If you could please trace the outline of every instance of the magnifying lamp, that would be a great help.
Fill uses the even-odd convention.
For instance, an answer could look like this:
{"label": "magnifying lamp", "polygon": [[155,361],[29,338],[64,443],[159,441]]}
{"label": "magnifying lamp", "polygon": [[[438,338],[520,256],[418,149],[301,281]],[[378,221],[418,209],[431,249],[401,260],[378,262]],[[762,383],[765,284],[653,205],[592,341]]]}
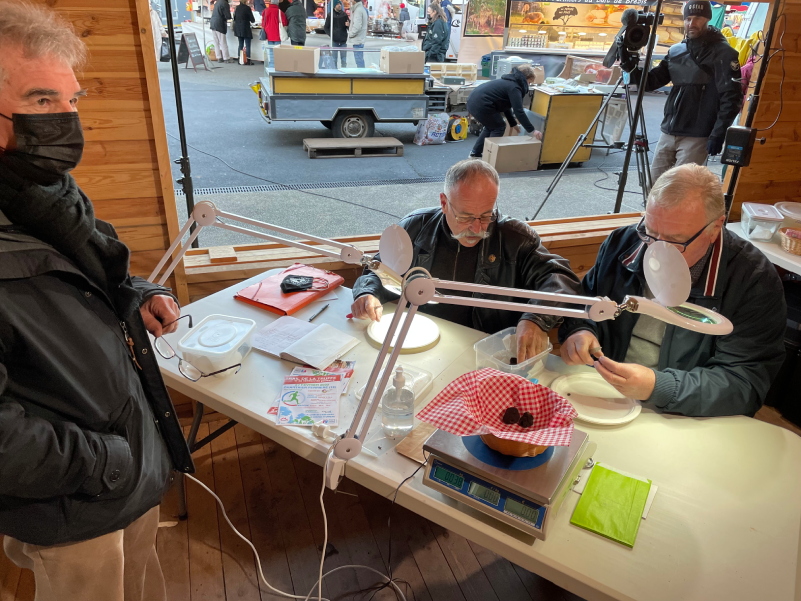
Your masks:
{"label": "magnifying lamp", "polygon": [[[619,304],[606,297],[588,297],[435,279],[423,268],[409,269],[413,258],[413,247],[407,232],[398,225],[390,226],[382,235],[379,246],[380,261],[349,245],[221,211],[210,200],[197,203],[192,214],[147,280],[153,282],[174,252],[179,251],[157,282],[163,285],[202,228],[213,226],[302,249],[312,253],[341,260],[347,264],[363,265],[377,275],[385,287],[399,294],[398,308],[395,312],[351,424],[337,441],[326,472],[327,486],[336,490],[347,460],[359,455],[379,403],[367,404],[371,398],[380,398],[388,383],[417,309],[435,298],[438,303],[588,319],[598,322],[613,319],[625,311],[648,315],[678,327],[713,335],[728,335],[734,327],[727,318],[708,309],[686,302],[692,285],[689,269],[679,250],[665,242],[656,242],[647,249],[644,259],[645,278],[655,299],[629,295]],[[495,300],[470,296],[451,296],[442,292],[450,290],[550,302],[544,305]],[[292,240],[234,225],[223,220],[233,221],[306,240],[315,244]],[[183,245],[182,241],[193,224],[197,227]],[[402,320],[402,316],[408,307],[407,318]],[[384,361],[390,355],[383,373]]]}

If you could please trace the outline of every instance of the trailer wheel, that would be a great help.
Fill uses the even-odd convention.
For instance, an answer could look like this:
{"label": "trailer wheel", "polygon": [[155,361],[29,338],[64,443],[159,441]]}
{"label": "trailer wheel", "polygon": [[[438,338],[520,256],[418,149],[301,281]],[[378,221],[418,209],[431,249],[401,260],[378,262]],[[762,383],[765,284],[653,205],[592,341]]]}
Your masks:
{"label": "trailer wheel", "polygon": [[374,120],[371,114],[363,112],[356,112],[340,111],[336,116],[333,122],[332,132],[334,137],[341,138],[359,138],[372,137],[374,134]]}
{"label": "trailer wheel", "polygon": [[330,120],[323,120],[319,122],[325,127],[329,129],[332,129],[333,125],[333,122]]}

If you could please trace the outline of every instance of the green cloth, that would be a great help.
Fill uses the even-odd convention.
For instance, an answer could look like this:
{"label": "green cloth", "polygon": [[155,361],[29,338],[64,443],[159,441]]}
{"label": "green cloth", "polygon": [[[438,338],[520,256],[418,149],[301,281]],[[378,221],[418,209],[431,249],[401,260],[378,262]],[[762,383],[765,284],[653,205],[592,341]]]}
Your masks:
{"label": "green cloth", "polygon": [[624,475],[601,466],[595,465],[571,519],[572,524],[594,532],[630,547],[634,545],[651,485],[650,481],[644,481]]}
{"label": "green cloth", "polygon": [[712,7],[712,19],[709,21],[708,25],[716,27],[717,29],[721,29],[724,27],[725,7],[723,4],[718,6]]}

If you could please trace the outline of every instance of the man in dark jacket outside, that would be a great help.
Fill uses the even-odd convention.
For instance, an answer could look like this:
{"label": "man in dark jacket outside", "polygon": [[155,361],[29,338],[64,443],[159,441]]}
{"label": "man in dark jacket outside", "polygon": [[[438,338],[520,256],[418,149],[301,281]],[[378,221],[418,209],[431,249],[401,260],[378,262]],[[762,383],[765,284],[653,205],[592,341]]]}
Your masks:
{"label": "man in dark jacket outside", "polygon": [[[423,267],[436,279],[549,292],[576,294],[580,287],[578,279],[565,259],[549,253],[542,245],[536,232],[525,223],[499,214],[496,205],[499,189],[499,178],[495,169],[482,161],[465,159],[448,170],[439,207],[418,210],[406,216],[399,224],[408,232],[413,244],[413,258],[411,267]],[[517,360],[521,362],[540,353],[547,347],[549,330],[558,325],[562,318],[547,315],[443,304],[432,304],[421,307],[419,311],[490,333],[517,326]],[[352,312],[355,318],[381,320],[382,304],[399,298],[383,287],[378,277],[373,272],[366,271],[354,284]],[[516,302],[524,302],[520,298],[474,294],[473,297]],[[472,296],[458,291],[446,291],[450,296]],[[532,300],[529,304],[543,304]]]}
{"label": "man in dark jacket outside", "polygon": [[670,325],[650,317],[626,312],[613,320],[596,323],[579,319],[566,319],[560,331],[562,357],[568,365],[594,364],[598,372],[624,396],[642,401],[659,410],[693,416],[753,415],[761,406],[771,384],[782,365],[785,354],[783,336],[787,324],[783,288],[774,266],[759,250],[724,227],[724,200],[719,178],[705,167],[689,164],[669,169],[654,185],[649,196],[645,216],[639,225],[616,229],[602,245],[594,266],[582,281],[583,295],[608,297],[619,303],[628,295],[652,297],[644,279],[643,262],[646,247],[657,239],[672,243],[681,251],[691,273],[692,285],[689,302],[717,311],[733,322],[733,332],[725,336],[708,335]]}
{"label": "man in dark jacket outside", "polygon": [[227,21],[231,19],[230,5],[228,0],[217,0],[214,6],[210,23],[210,28],[213,34],[215,52],[218,63],[227,62],[232,63],[237,61],[231,58],[226,38],[227,30]]}
{"label": "man in dark jacket outside", "polygon": [[53,11],[36,5],[0,1],[0,234],[0,531],[6,556],[17,565],[34,571],[37,601],[163,601],[167,594],[155,547],[160,502],[172,480],[171,469],[193,472],[192,462],[148,337],[173,331],[180,309],[167,290],[128,275],[130,253],[109,224],[94,218],[92,205],[68,172],[81,160],[83,137],[76,105],[84,94],[72,71],[81,69],[87,53],[83,43]]}
{"label": "man in dark jacket outside", "polygon": [[532,66],[524,65],[514,69],[510,74],[504,75],[499,79],[488,82],[480,86],[468,98],[467,107],[470,114],[484,126],[469,156],[471,158],[480,158],[483,153],[484,144],[487,137],[500,137],[504,135],[506,124],[503,118],[505,116],[513,135],[519,135],[518,121],[531,136],[541,139],[541,133],[535,130],[524,110],[523,99],[529,90],[529,85],[535,82],[536,74]]}
{"label": "man in dark jacket outside", "polygon": [[[651,165],[651,177],[654,182],[671,167],[688,163],[705,164],[707,156],[721,153],[726,131],[740,110],[743,96],[739,81],[741,75],[738,55],[718,29],[707,25],[712,16],[710,2],[703,0],[691,0],[685,4],[683,10],[686,38],[683,42],[671,46],[666,57],[648,73],[646,91],[652,91],[673,82],[665,107],[660,137]],[[634,74],[633,81],[639,81],[638,71]]]}
{"label": "man in dark jacket outside", "polygon": [[[333,47],[346,47],[348,38],[348,29],[350,22],[348,16],[343,7],[341,0],[334,0],[333,17],[330,12],[326,18],[324,29],[326,34],[332,42]],[[337,68],[337,54],[339,54],[342,68],[347,68],[347,51],[332,51],[334,60],[334,68]],[[333,31],[332,28],[332,18],[333,20]]]}
{"label": "man in dark jacket outside", "polygon": [[288,22],[287,33],[293,46],[305,46],[306,36],[306,10],[302,0],[293,0],[285,12]]}

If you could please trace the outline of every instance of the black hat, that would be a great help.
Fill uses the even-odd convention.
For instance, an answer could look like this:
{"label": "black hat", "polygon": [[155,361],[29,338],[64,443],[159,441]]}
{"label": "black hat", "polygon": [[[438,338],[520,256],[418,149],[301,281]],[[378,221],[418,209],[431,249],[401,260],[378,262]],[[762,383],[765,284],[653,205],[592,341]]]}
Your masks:
{"label": "black hat", "polygon": [[691,0],[685,3],[683,9],[683,16],[685,19],[691,16],[701,16],[711,21],[712,15],[711,3],[707,0]]}

